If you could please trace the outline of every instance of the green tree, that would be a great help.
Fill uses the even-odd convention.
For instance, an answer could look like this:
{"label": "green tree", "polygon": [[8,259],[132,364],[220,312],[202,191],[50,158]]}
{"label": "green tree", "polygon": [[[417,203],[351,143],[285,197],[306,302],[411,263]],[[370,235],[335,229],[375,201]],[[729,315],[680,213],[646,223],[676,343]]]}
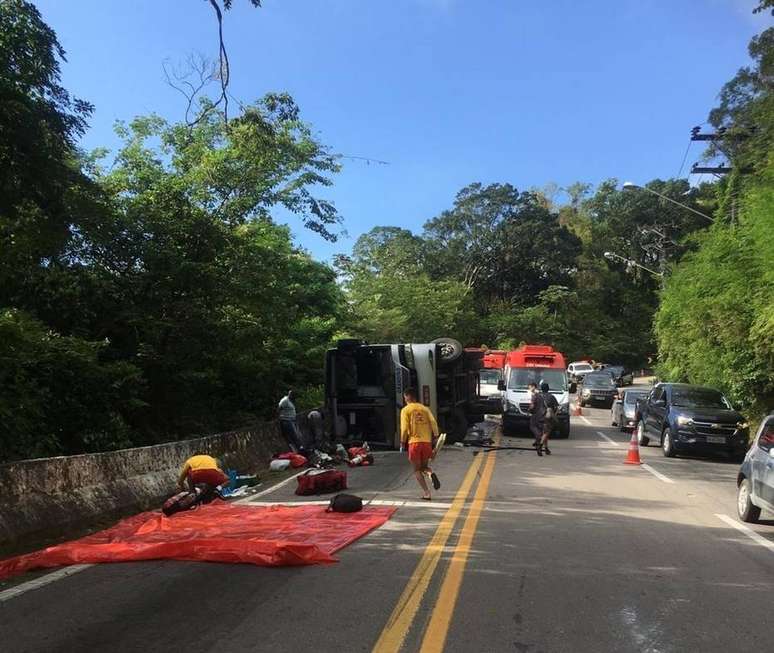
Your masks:
{"label": "green tree", "polygon": [[3,309],[0,313],[0,408],[0,460],[97,451],[131,445],[132,440],[129,427],[123,415],[136,407],[138,394],[142,381],[139,370],[133,365],[123,362],[104,363],[99,356],[107,347],[107,342],[88,342],[78,338],[60,336],[27,314],[17,310]]}
{"label": "green tree", "polygon": [[486,314],[488,304],[496,300],[530,304],[539,293],[551,285],[568,283],[575,258],[580,249],[580,241],[559,223],[557,215],[550,211],[540,196],[531,192],[520,192],[509,184],[493,184],[485,187],[478,183],[467,186],[458,193],[453,207],[426,223],[423,236],[427,244],[427,269],[434,278],[448,277],[456,279],[472,290],[479,312]]}
{"label": "green tree", "polygon": [[471,295],[466,285],[453,279],[432,279],[422,268],[422,260],[425,243],[405,229],[378,226],[360,237],[354,246],[352,257],[340,257],[338,263],[340,273],[343,278],[349,304],[347,335],[357,336],[373,342],[426,342],[438,337],[451,334],[466,338],[474,320]]}
{"label": "green tree", "polygon": [[773,99],[772,90],[774,75],[774,26],[753,38],[749,45],[749,53],[754,65],[742,67],[733,78],[723,86],[719,95],[720,104],[709,113],[709,121],[717,129],[723,131],[723,138],[708,149],[708,157],[720,153],[729,157],[737,169],[744,169],[748,174],[760,171],[766,167],[771,145],[774,140],[774,125],[771,120]]}
{"label": "green tree", "polygon": [[142,118],[118,129],[125,142],[109,169],[95,178],[108,196],[116,218],[109,224],[102,223],[83,247],[106,293],[102,303],[113,308],[95,315],[90,330],[110,334],[117,358],[138,361],[147,381],[144,399],[147,409],[133,416],[133,425],[151,441],[203,429],[236,425],[254,414],[268,412],[282,386],[321,382],[320,366],[309,362],[333,334],[339,299],[333,272],[292,247],[288,229],[274,225],[270,214],[276,206],[299,213],[307,226],[329,237],[328,227],[338,219],[333,206],[313,196],[310,187],[331,183],[323,173],[337,170],[336,164],[312,138],[289,97],[271,95],[227,124],[213,111],[195,126],[170,125],[158,117]]}
{"label": "green tree", "polygon": [[0,306],[10,304],[30,294],[30,286],[60,266],[77,229],[75,218],[83,210],[84,194],[88,194],[88,181],[78,168],[74,142],[84,131],[92,106],[73,97],[60,85],[60,62],[64,60],[65,54],[54,33],[42,20],[37,8],[24,0],[6,0],[0,4],[0,167],[0,295]]}

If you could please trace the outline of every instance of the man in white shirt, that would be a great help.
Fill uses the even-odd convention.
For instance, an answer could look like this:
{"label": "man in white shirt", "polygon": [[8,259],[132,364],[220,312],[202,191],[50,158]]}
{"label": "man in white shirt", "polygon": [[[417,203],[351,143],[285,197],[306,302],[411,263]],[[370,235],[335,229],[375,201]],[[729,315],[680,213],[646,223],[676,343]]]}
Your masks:
{"label": "man in white shirt", "polygon": [[278,409],[280,428],[281,433],[287,442],[290,449],[296,452],[302,449],[302,441],[296,420],[297,412],[293,401],[295,397],[293,390],[289,390],[287,394],[281,399],[278,405]]}

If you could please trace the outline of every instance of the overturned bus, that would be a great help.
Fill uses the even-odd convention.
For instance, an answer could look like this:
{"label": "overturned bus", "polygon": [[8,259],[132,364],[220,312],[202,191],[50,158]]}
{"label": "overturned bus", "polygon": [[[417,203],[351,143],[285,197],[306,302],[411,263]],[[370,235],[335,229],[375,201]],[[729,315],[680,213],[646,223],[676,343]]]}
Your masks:
{"label": "overturned bus", "polygon": [[478,390],[478,373],[482,366],[482,353],[464,351],[459,342],[450,338],[441,338],[429,343],[371,344],[358,340],[340,340],[336,347],[327,351],[325,363],[325,403],[331,431],[336,441],[366,440],[373,445],[394,448],[400,447],[400,411],[403,406],[403,391],[411,386],[417,389],[420,401],[431,409],[438,422],[440,431],[447,433],[447,441],[453,442],[463,438],[471,421],[476,417],[470,412]]}

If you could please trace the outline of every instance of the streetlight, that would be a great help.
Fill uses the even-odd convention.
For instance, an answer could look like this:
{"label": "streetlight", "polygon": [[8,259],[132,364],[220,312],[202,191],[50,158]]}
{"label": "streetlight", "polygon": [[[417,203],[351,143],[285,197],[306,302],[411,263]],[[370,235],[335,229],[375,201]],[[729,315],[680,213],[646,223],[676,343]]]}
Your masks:
{"label": "streetlight", "polygon": [[631,259],[622,256],[612,252],[607,251],[603,254],[606,259],[611,260],[619,259],[623,261],[628,265],[633,265],[639,267],[656,276],[663,278],[663,273],[654,270],[642,265]]}
{"label": "streetlight", "polygon": [[696,214],[714,223],[715,219],[687,205],[677,201],[665,195],[645,186],[641,186],[632,182],[626,181],[623,185],[623,190],[643,190],[648,192]]}

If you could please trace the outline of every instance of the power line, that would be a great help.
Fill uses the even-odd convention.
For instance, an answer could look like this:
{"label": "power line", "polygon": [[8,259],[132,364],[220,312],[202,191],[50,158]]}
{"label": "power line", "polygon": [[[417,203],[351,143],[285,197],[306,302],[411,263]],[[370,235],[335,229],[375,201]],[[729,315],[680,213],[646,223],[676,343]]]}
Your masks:
{"label": "power line", "polygon": [[340,154],[335,157],[341,159],[346,159],[364,161],[369,165],[373,163],[380,165],[390,165],[390,162],[382,160],[375,159],[367,157],[351,155],[346,155]]}
{"label": "power line", "polygon": [[683,169],[687,159],[693,140],[689,139],[678,173],[677,174],[677,178],[680,178]]}

